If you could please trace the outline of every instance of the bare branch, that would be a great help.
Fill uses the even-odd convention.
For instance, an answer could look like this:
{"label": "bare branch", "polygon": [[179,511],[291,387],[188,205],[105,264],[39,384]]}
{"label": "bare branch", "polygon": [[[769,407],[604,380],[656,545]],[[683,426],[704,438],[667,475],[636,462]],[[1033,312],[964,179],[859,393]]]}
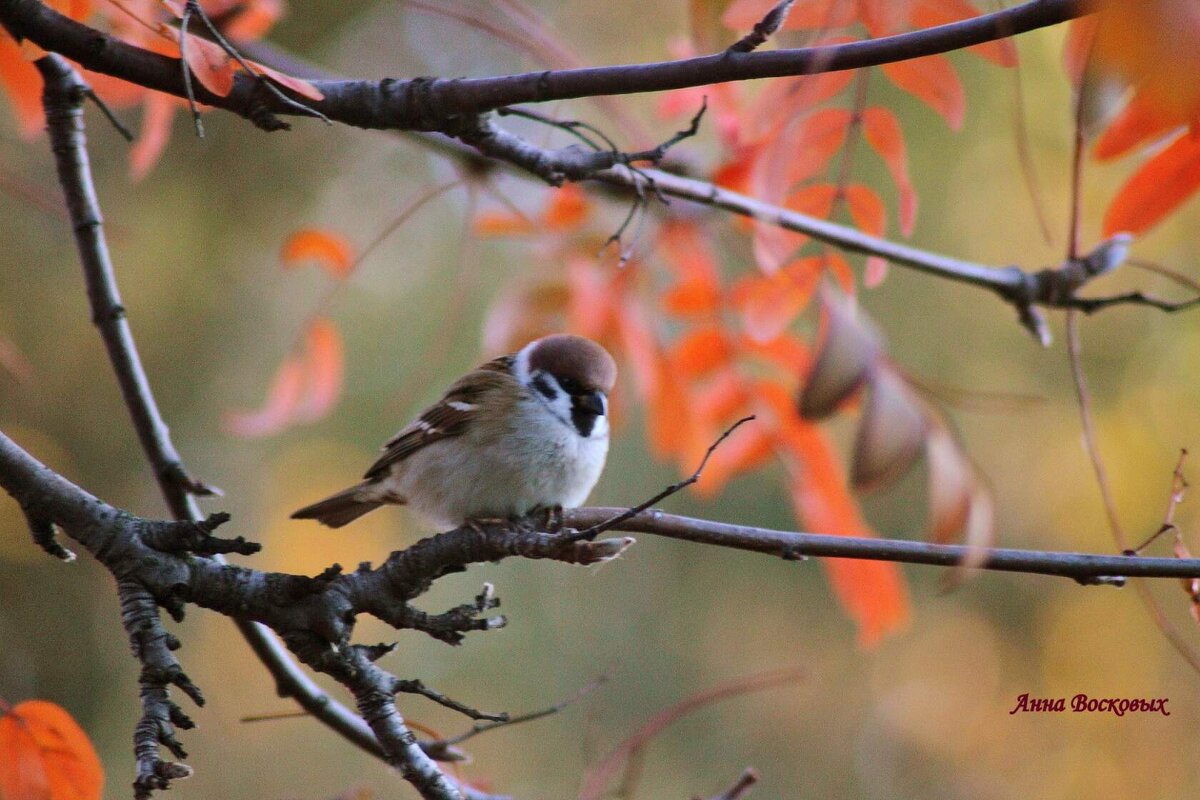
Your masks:
{"label": "bare branch", "polygon": [[[159,411],[141,362],[120,297],[104,234],[101,217],[86,152],[81,101],[92,92],[79,75],[57,56],[47,56],[36,63],[46,82],[45,99],[48,125],[59,175],[81,259],[94,319],[102,336],[137,434],[171,514],[177,519],[201,524],[202,517],[192,496],[219,495],[219,490],[189,476],[171,441],[169,431]],[[364,750],[381,757],[384,753],[374,735],[360,718],[309,679],[266,628],[254,622],[238,621],[239,630],[275,679],[279,696],[292,697],[308,712]],[[53,528],[30,516],[31,528],[38,543],[58,558],[69,551],[58,552],[48,546]],[[177,770],[160,764],[151,772],[159,779],[178,777]]]}
{"label": "bare branch", "polygon": [[[632,533],[643,533],[761,553],[790,560],[806,557],[839,557],[952,567],[975,549],[965,545],[941,544],[899,539],[881,539],[782,531],[673,515],[657,510],[649,510],[622,522],[617,529]],[[1178,578],[1190,577],[1200,569],[1199,560],[995,548],[987,550],[981,569],[1067,577],[1078,580],[1109,576]],[[582,529],[607,521],[625,510],[617,508],[590,507],[563,511],[563,524],[569,528]]]}
{"label": "bare branch", "polygon": [[437,760],[462,760],[463,755],[455,746],[479,735],[501,728],[538,720],[560,712],[588,695],[607,682],[610,677],[606,674],[598,677],[570,696],[546,708],[497,721],[476,723],[470,730],[456,736],[422,743],[425,752]]}
{"label": "bare branch", "polygon": [[[667,62],[547,71],[474,79],[439,79],[314,81],[326,98],[309,106],[334,121],[365,128],[451,131],[457,119],[506,106],[583,97],[652,92],[725,82],[853,69],[951,51],[1061,23],[1086,13],[1079,0],[1032,0],[1015,7],[940,26],[894,36],[819,47],[744,53],[725,53]],[[87,68],[180,97],[185,96],[178,60],[137,48],[66,17],[37,0],[0,0],[0,22],[18,39],[27,38],[50,52],[60,53]],[[275,97],[263,97],[255,77],[239,73],[228,96],[217,95],[196,85],[196,100],[250,118],[264,107],[276,114],[303,113]]]}

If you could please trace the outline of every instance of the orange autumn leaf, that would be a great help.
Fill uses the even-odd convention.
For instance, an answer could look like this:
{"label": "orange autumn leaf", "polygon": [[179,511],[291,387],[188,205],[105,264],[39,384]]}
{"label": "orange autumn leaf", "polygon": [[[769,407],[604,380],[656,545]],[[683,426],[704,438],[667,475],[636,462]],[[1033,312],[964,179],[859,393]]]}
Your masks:
{"label": "orange autumn leaf", "polygon": [[714,428],[727,422],[743,411],[749,397],[743,381],[736,371],[726,368],[693,391],[691,395],[691,412],[708,427]]}
{"label": "orange autumn leaf", "polygon": [[572,254],[568,259],[566,272],[567,276],[568,297],[565,316],[568,328],[575,333],[595,339],[603,339],[612,325],[622,300],[617,280],[608,272],[599,266],[594,259]]}
{"label": "orange autumn leaf", "polygon": [[786,375],[806,374],[811,368],[811,354],[805,343],[796,334],[785,332],[783,334],[767,342],[759,342],[745,336],[739,345],[743,355],[759,358],[766,364],[779,370]]}
{"label": "orange autumn leaf", "polygon": [[789,186],[802,182],[816,175],[826,167],[833,156],[840,150],[853,117],[849,110],[838,108],[822,108],[784,128],[775,142],[783,160],[783,173]]}
{"label": "orange autumn leaf", "polygon": [[723,329],[719,326],[705,326],[690,329],[671,345],[667,358],[680,374],[688,378],[693,378],[705,375],[727,364],[733,356],[733,350]]}
{"label": "orange autumn leaf", "polygon": [[1094,157],[1101,161],[1112,159],[1164,135],[1181,126],[1181,121],[1164,112],[1144,94],[1138,92],[1109,124],[1096,142],[1093,152]]}
{"label": "orange autumn leaf", "polygon": [[707,240],[695,224],[673,220],[662,227],[660,237],[663,258],[678,278],[678,282],[663,293],[661,300],[664,311],[679,316],[695,316],[710,315],[716,312],[722,300],[722,293],[716,260]]}
{"label": "orange autumn leaf", "polygon": [[873,189],[865,185],[855,183],[845,187],[844,194],[850,214],[858,228],[864,232],[878,237],[883,235],[886,227],[886,211],[882,201]]}
{"label": "orange autumn leaf", "polygon": [[1200,6],[1193,0],[1087,0],[1088,10],[1096,12],[1092,57],[1098,65],[1119,73],[1165,113],[1189,119],[1200,113],[1200,89],[1195,78],[1200,71],[1200,50],[1195,46],[1200,37]]}
{"label": "orange autumn leaf", "polygon": [[174,113],[180,103],[180,99],[158,92],[151,92],[147,96],[143,105],[141,133],[130,149],[130,178],[136,182],[142,180],[159,160],[169,140]]}
{"label": "orange autumn leaf", "polygon": [[276,434],[296,424],[309,423],[321,418],[332,409],[340,395],[343,383],[344,359],[342,342],[336,327],[328,320],[319,317],[310,324],[306,333],[301,353],[287,357],[277,371],[262,407],[255,411],[230,411],[224,415],[224,426],[231,434],[245,438],[256,438]]}
{"label": "orange autumn leaf", "polygon": [[890,110],[880,107],[870,107],[864,110],[862,117],[864,136],[869,146],[878,153],[888,170],[896,187],[899,198],[898,216],[901,230],[905,236],[911,235],[917,211],[917,197],[908,174],[906,147],[901,128],[895,116]]}
{"label": "orange autumn leaf", "polygon": [[[776,225],[763,221],[755,221],[754,226],[753,250],[756,263],[762,271],[770,274],[777,270],[791,255],[809,239],[807,235],[785,230]],[[830,215],[838,190],[832,183],[817,183],[802,187],[783,201],[783,205],[789,209],[806,215],[823,219]]]}
{"label": "orange autumn leaf", "polygon": [[581,187],[575,184],[566,184],[553,192],[550,201],[542,215],[542,222],[547,229],[560,231],[578,228],[585,220],[590,211],[590,203]]}
{"label": "orange autumn leaf", "polygon": [[475,234],[481,237],[498,237],[533,234],[536,230],[536,224],[528,217],[504,211],[485,211],[477,214],[473,223],[473,229]]}
{"label": "orange autumn leaf", "polygon": [[822,259],[818,255],[796,260],[771,275],[744,278],[732,287],[730,294],[734,304],[741,312],[743,329],[751,340],[762,343],[774,340],[786,330],[809,302],[822,271]]}
{"label": "orange autumn leaf", "polygon": [[280,257],[285,268],[296,268],[305,262],[312,261],[335,278],[346,278],[355,267],[355,254],[352,245],[343,237],[328,231],[314,228],[307,228],[296,231],[287,238],[281,248]]}
{"label": "orange autumn leaf", "polygon": [[0,704],[0,796],[6,800],[101,800],[104,780],[103,768],[89,738],[67,711],[53,703],[41,700],[28,700],[9,708]]}
{"label": "orange autumn leaf", "polygon": [[965,113],[965,99],[963,87],[949,60],[939,54],[885,64],[881,67],[886,77],[899,88],[911,94],[942,116],[950,128],[956,131],[961,128]]}
{"label": "orange autumn leaf", "polygon": [[[849,25],[854,21],[857,10],[855,3],[844,0],[802,0],[793,7],[781,26],[782,30],[816,29],[822,30]],[[727,27],[743,33],[748,32],[777,4],[779,0],[733,0],[720,20]]]}
{"label": "orange autumn leaf", "polygon": [[225,414],[223,421],[226,430],[236,436],[247,438],[258,438],[278,433],[290,425],[303,392],[304,368],[299,358],[293,356],[284,359],[273,378],[265,403],[257,411],[230,411]]}
{"label": "orange autumn leaf", "polygon": [[834,97],[848,86],[855,74],[853,69],[791,78],[782,78],[769,82],[757,99],[746,123],[744,135],[748,142],[758,142],[767,137],[777,133],[781,124],[797,115],[810,111],[820,104]]}
{"label": "orange autumn leaf", "polygon": [[1155,225],[1200,189],[1200,135],[1185,132],[1170,145],[1145,163],[1118,192],[1106,213],[1103,226],[1104,237],[1123,232],[1139,234]]}
{"label": "orange autumn leaf", "polygon": [[281,17],[283,10],[283,0],[220,0],[216,2],[210,0],[204,4],[210,18],[220,17],[222,21],[222,29],[225,36],[236,41],[260,39]]}
{"label": "orange autumn leaf", "polygon": [[344,352],[340,333],[330,320],[318,317],[310,325],[306,335],[304,364],[307,385],[295,412],[295,421],[303,423],[316,421],[327,415],[336,404],[340,396],[344,380]]}
{"label": "orange autumn leaf", "polygon": [[[208,90],[219,96],[227,96],[233,88],[237,64],[220,45],[188,32],[186,40],[186,47],[173,54],[180,58],[180,52],[186,48],[186,60],[190,69],[200,83]],[[181,42],[180,31],[166,24],[159,24],[159,31],[163,37],[179,46]]]}
{"label": "orange autumn leaf", "polygon": [[5,91],[20,127],[21,135],[26,138],[34,138],[44,127],[44,117],[41,100],[42,81],[35,67],[24,58],[20,47],[4,30],[0,28],[0,87]]}
{"label": "orange autumn leaf", "polygon": [[[876,536],[863,519],[846,485],[842,470],[832,447],[818,428],[800,419],[794,409],[787,388],[772,382],[761,382],[756,393],[764,405],[763,419],[773,432],[777,443],[790,456],[788,463],[791,475],[790,496],[796,514],[806,529],[816,533],[864,537]],[[858,627],[858,642],[864,649],[874,646],[885,636],[907,625],[910,614],[906,585],[897,564],[889,562],[831,558],[822,560],[837,598]]]}

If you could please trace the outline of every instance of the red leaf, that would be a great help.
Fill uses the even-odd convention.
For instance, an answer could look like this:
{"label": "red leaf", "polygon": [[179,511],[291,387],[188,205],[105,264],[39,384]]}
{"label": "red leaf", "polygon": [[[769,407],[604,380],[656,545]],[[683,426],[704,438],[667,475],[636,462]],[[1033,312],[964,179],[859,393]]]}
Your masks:
{"label": "red leaf", "polygon": [[484,211],[476,215],[473,224],[473,230],[476,235],[482,237],[497,237],[532,234],[536,231],[536,225],[529,217],[506,211]]}
{"label": "red leaf", "polygon": [[888,273],[888,261],[879,256],[870,256],[866,259],[863,277],[863,285],[867,288],[873,289],[879,286],[885,279]]}
{"label": "red leaf", "polygon": [[1143,93],[1139,92],[1135,94],[1128,104],[1111,122],[1097,141],[1093,152],[1096,159],[1102,161],[1115,158],[1140,145],[1180,127],[1180,121],[1169,114],[1163,112],[1160,107]]}
{"label": "red leaf", "polygon": [[103,768],[87,735],[64,709],[52,703],[41,700],[28,700],[8,709],[0,719],[0,796],[7,800],[101,800],[104,780]]}
{"label": "red leaf", "polygon": [[614,315],[618,300],[612,282],[596,264],[594,259],[570,257],[567,266],[568,295],[566,313],[569,329],[580,335],[595,339],[602,338]]}
{"label": "red leaf", "polygon": [[159,160],[169,140],[175,110],[180,104],[179,99],[162,93],[152,91],[147,94],[143,105],[141,133],[130,149],[130,177],[134,182],[142,180]]}
{"label": "red leaf", "polygon": [[306,337],[304,354],[305,390],[295,410],[295,421],[299,423],[313,422],[326,416],[336,404],[342,391],[344,371],[344,353],[340,334],[332,322],[325,318],[317,318],[310,324]]}
{"label": "red leaf", "polygon": [[775,143],[784,160],[783,169],[787,185],[791,186],[807,180],[825,169],[831,159],[839,150],[844,142],[847,130],[853,116],[849,110],[838,108],[824,108],[816,111],[796,122],[785,127]]}
{"label": "red leaf", "polygon": [[694,378],[707,374],[728,363],[732,356],[732,348],[721,326],[706,326],[691,329],[672,344],[667,358],[683,377]]}
{"label": "red leaf", "polygon": [[[769,222],[756,220],[754,224],[753,250],[756,262],[760,269],[769,274],[773,272],[810,238],[806,235],[787,230]],[[828,182],[804,186],[782,202],[785,207],[806,215],[823,219],[829,217],[838,188]]]}
{"label": "red leaf", "polygon": [[721,300],[720,279],[716,259],[706,238],[695,223],[675,220],[667,223],[662,227],[660,239],[664,259],[678,278],[678,282],[664,293],[661,298],[663,310],[678,316],[700,316],[711,315],[718,310]]}
{"label": "red leaf", "polygon": [[849,83],[855,74],[852,69],[793,78],[782,78],[769,81],[755,102],[754,107],[745,125],[745,137],[748,142],[756,143],[776,134],[782,124],[800,114],[811,111],[817,106],[841,92]]}
{"label": "red leaf", "polygon": [[[236,62],[217,44],[188,32],[186,44],[186,59],[189,67],[196,78],[206,89],[221,97],[227,96],[232,89],[237,68]],[[180,31],[162,23],[158,29],[165,39],[173,42],[178,46],[181,40]],[[179,51],[174,56],[179,57]]]}
{"label": "red leaf", "polygon": [[780,336],[809,302],[822,271],[822,260],[820,256],[812,256],[793,262],[772,275],[744,278],[732,287],[731,294],[734,304],[741,310],[743,327],[750,339],[757,342],[769,342]]}
{"label": "red leaf", "polygon": [[581,188],[575,184],[567,184],[553,192],[550,201],[542,215],[542,221],[547,229],[560,231],[574,229],[580,226],[586,218],[590,210],[590,204]]}
{"label": "red leaf", "polygon": [[355,256],[353,247],[340,235],[327,231],[314,228],[299,229],[287,238],[281,248],[280,257],[285,268],[296,268],[303,262],[311,260],[332,276],[339,279],[346,278],[355,267]]}
{"label": "red leaf", "polygon": [[224,420],[225,428],[234,435],[246,438],[255,438],[276,434],[295,424],[310,423],[323,417],[332,409],[340,395],[343,382],[343,349],[339,332],[329,320],[317,317],[308,327],[301,354],[286,358],[276,373],[264,405],[257,411],[227,411]]}
{"label": "red leaf", "polygon": [[899,88],[915,96],[943,117],[951,129],[956,131],[961,128],[965,112],[965,100],[963,87],[949,60],[939,54],[886,64],[882,66],[883,73]]}
{"label": "red leaf", "polygon": [[308,99],[319,101],[324,99],[323,93],[307,80],[292,76],[255,61],[246,61],[256,72],[267,76],[277,83]]}
{"label": "red leaf", "polygon": [[297,357],[292,356],[284,360],[274,376],[264,405],[256,411],[230,411],[225,413],[223,421],[225,429],[233,435],[245,438],[257,438],[272,435],[287,428],[294,418],[296,409],[301,401],[304,379],[304,366]]}
{"label": "red leaf", "polygon": [[901,128],[893,113],[888,109],[880,107],[869,107],[863,111],[862,122],[866,141],[882,158],[890,173],[899,195],[899,217],[900,227],[905,236],[911,235],[917,208],[917,198],[908,174],[906,147]]}
{"label": "red leaf", "polygon": [[1169,146],[1145,163],[1120,190],[1106,212],[1103,229],[1106,237],[1120,232],[1141,233],[1153,226],[1193,195],[1200,186],[1200,136],[1185,132]]}
{"label": "red leaf", "polygon": [[0,85],[6,93],[19,123],[21,135],[31,139],[44,129],[45,123],[41,100],[42,82],[36,68],[23,57],[19,46],[4,30],[0,29]]}
{"label": "red leaf", "polygon": [[864,232],[878,237],[883,235],[886,227],[886,211],[882,201],[874,190],[864,184],[851,184],[845,187],[844,193],[850,213],[856,225]]}

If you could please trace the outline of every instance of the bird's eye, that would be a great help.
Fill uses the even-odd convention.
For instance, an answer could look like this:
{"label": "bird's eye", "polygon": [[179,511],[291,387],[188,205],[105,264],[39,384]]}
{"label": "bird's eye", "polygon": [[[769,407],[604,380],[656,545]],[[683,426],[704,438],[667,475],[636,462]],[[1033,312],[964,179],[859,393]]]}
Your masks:
{"label": "bird's eye", "polygon": [[559,382],[562,388],[570,394],[577,394],[581,393],[582,388],[578,382],[571,378],[559,378]]}

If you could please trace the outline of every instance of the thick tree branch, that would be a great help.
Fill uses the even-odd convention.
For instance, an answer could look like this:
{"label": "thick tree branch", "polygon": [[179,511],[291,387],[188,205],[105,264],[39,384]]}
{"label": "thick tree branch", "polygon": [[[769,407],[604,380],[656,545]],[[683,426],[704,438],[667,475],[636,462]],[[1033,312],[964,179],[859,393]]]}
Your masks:
{"label": "thick tree branch", "polygon": [[[1173,303],[1137,293],[1095,298],[1079,297],[1078,290],[1100,271],[1078,270],[1068,264],[1034,273],[1013,266],[995,267],[945,256],[866,234],[853,228],[801,214],[708,183],[656,170],[631,170],[622,165],[630,154],[604,152],[590,153],[574,148],[550,150],[533,146],[475,113],[479,108],[464,109],[440,87],[460,83],[423,78],[374,84],[344,80],[313,80],[332,97],[343,91],[345,108],[393,103],[372,94],[367,85],[388,96],[403,96],[406,106],[389,110],[387,124],[369,124],[330,112],[331,119],[367,126],[436,131],[462,140],[479,152],[527,170],[552,183],[591,178],[645,194],[648,188],[665,196],[683,198],[805,234],[848,251],[885,258],[894,264],[991,290],[1015,308],[1020,321],[1043,343],[1049,343],[1048,327],[1037,307],[1077,308],[1089,313],[1116,305],[1144,305],[1170,312],[1192,307],[1195,301]],[[846,57],[844,48],[868,47],[909,58],[934,42],[978,43],[972,37],[1020,32],[1081,14],[1078,4],[1059,0],[1038,0],[1012,9],[937,28],[855,44],[768,53],[729,54],[718,58],[739,60],[790,53],[816,59],[820,72],[832,64],[864,66]],[[84,64],[105,71],[102,64],[89,64],[83,57],[78,28],[88,29],[31,0],[0,0],[0,18],[16,32],[31,30],[60,36]],[[142,51],[92,31],[93,48],[112,60],[115,51],[130,59],[147,58],[177,65],[176,61]],[[597,70],[649,70],[707,60],[703,58],[634,67],[604,67]],[[473,85],[504,85],[523,76],[503,76],[465,82]],[[237,89],[226,99],[198,95],[200,100],[233,109]],[[261,90],[241,112],[252,115],[263,111]],[[129,77],[143,83],[158,72],[146,62],[145,70]],[[552,76],[582,72],[573,70],[536,74]],[[172,67],[164,74],[180,80],[179,70]],[[408,124],[413,113],[419,124]],[[651,89],[628,88],[624,91],[646,91]],[[533,101],[553,98],[518,98]]]}
{"label": "thick tree branch", "polygon": [[[1079,0],[1033,0],[1012,8],[945,25],[884,38],[820,47],[743,53],[731,52],[674,61],[539,72],[471,79],[436,79],[313,81],[326,99],[305,104],[333,120],[363,128],[437,130],[453,134],[465,118],[509,105],[605,95],[641,93],[751,79],[801,75],[870,66],[955,50],[1053,25],[1083,15]],[[27,38],[44,49],[64,55],[87,68],[180,97],[187,96],[178,60],[137,48],[64,16],[37,0],[0,0],[0,22],[17,38]],[[195,85],[195,100],[253,119],[264,110],[281,115],[301,113],[296,108],[260,91],[256,77],[240,74],[229,96],[222,97]]]}
{"label": "thick tree branch", "polygon": [[[100,331],[142,447],[154,471],[168,508],[176,519],[200,525],[202,518],[192,494],[213,494],[210,488],[189,477],[172,443],[145,374],[120,297],[103,232],[102,220],[88,161],[81,109],[82,99],[91,91],[78,75],[57,56],[49,56],[36,62],[46,82],[45,99],[49,131],[60,179],[79,250],[94,319]],[[308,712],[359,747],[381,758],[384,754],[376,738],[361,718],[322,690],[298,666],[266,628],[254,622],[238,620],[238,628],[275,679],[280,697],[292,697]],[[135,748],[138,760],[138,786],[146,789],[163,788],[170,779],[191,774],[184,765],[156,760],[157,723],[142,724]],[[29,516],[36,541],[51,554],[63,559],[74,556],[55,542],[51,523]],[[142,681],[146,720],[162,720],[161,706],[149,701]],[[216,552],[247,552],[235,539],[234,545]],[[167,694],[164,685],[152,693],[151,700]],[[190,547],[197,549],[194,535]]]}
{"label": "thick tree branch", "polygon": [[[157,610],[160,605],[179,618],[187,602],[239,620],[263,623],[273,628],[304,663],[341,681],[352,693],[386,760],[428,798],[457,799],[460,792],[425,753],[395,707],[396,692],[418,693],[477,719],[503,719],[504,715],[480,713],[410,680],[396,678],[373,663],[389,649],[351,643],[357,615],[367,612],[398,627],[439,634],[425,629],[409,603],[426,591],[438,577],[461,571],[468,565],[516,556],[592,565],[616,558],[634,542],[629,538],[584,542],[541,530],[550,520],[549,514],[516,523],[475,524],[427,538],[393,555],[375,570],[365,564],[345,575],[335,566],[316,578],[255,570],[152,545],[195,536],[196,524],[185,521],[160,522],[140,519],[107,504],[43,466],[0,432],[0,485],[34,518],[58,525],[117,577],[124,622],[143,667],[142,690],[144,713],[137,730],[138,795],[143,796],[191,770],[157,758],[157,745],[165,745],[178,757],[184,756],[173,729],[191,724],[166,693],[168,685],[180,688],[196,702],[203,702],[199,690],[187,678],[173,654],[179,643],[162,629]],[[482,614],[495,605],[493,596],[486,589],[470,608]],[[461,630],[494,629],[499,623],[474,625],[460,613]]]}

